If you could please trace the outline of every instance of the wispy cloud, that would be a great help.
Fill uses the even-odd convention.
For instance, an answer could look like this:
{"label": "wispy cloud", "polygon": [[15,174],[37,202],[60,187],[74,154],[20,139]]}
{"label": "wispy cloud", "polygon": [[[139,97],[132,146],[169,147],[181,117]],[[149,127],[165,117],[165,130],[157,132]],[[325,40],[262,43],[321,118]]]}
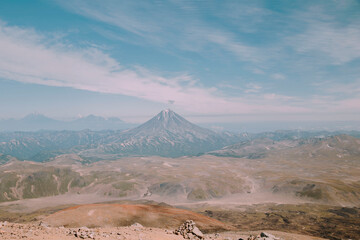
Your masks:
{"label": "wispy cloud", "polygon": [[[61,34],[40,33],[35,30],[0,24],[0,77],[22,82],[59,87],[66,87],[104,93],[125,95],[163,104],[171,104],[190,113],[209,114],[248,114],[277,115],[325,113],[335,114],[346,111],[350,114],[359,109],[359,91],[358,72],[354,66],[360,57],[360,40],[359,17],[345,20],[338,12],[343,15],[351,5],[342,4],[340,9],[331,10],[332,5],[307,3],[301,6],[299,10],[293,10],[293,4],[277,6],[281,11],[267,9],[259,2],[244,4],[235,1],[223,3],[196,1],[144,1],[140,4],[135,1],[118,2],[114,0],[104,1],[97,0],[91,1],[76,0],[72,1],[58,1],[59,5],[86,18],[86,23],[89,28],[97,31],[96,44],[91,42],[67,42]],[[132,45],[130,50],[111,52],[117,43],[120,47]],[[124,54],[134,53],[132,63],[126,62]],[[147,64],[142,60],[152,61],[154,54],[159,53],[159,60],[155,59],[153,64]],[[331,84],[314,86],[313,82],[326,82]],[[141,60],[146,66],[136,62],[137,55],[143,57]],[[353,75],[342,76],[350,68]],[[169,64],[168,59],[175,59],[176,64]],[[186,74],[177,69],[186,69]],[[136,52],[131,49],[136,44]],[[154,70],[151,66],[156,66],[158,70]],[[81,28],[81,23],[75,26]]]}
{"label": "wispy cloud", "polygon": [[[33,30],[8,26],[4,23],[0,23],[0,30],[0,77],[26,83],[38,84],[59,87],[66,87],[104,93],[127,95],[151,101],[163,103],[173,102],[177,106],[190,112],[207,113],[225,113],[230,112],[243,113],[292,112],[307,111],[305,108],[277,102],[273,104],[269,101],[263,102],[252,102],[241,96],[234,98],[222,96],[218,89],[202,87],[190,76],[185,74],[167,77],[141,67],[125,68],[109,55],[95,48],[80,49],[60,42],[56,44],[51,43],[47,36],[40,34]],[[262,87],[250,84],[246,86],[256,91]]]}
{"label": "wispy cloud", "polygon": [[276,74],[272,74],[271,77],[272,78],[278,80],[285,80],[286,78],[286,76],[280,73],[274,73]]}
{"label": "wispy cloud", "polygon": [[295,49],[299,52],[304,52],[309,53],[314,52],[321,53],[331,58],[331,62],[334,64],[343,64],[356,59],[360,58],[360,46],[359,42],[360,38],[360,32],[359,25],[352,25],[345,27],[336,27],[331,24],[323,23],[314,23],[306,32],[298,35],[290,39]]}
{"label": "wispy cloud", "polygon": [[260,62],[264,60],[265,56],[261,54],[259,50],[254,47],[249,46],[244,44],[239,41],[234,40],[234,36],[233,38],[230,33],[228,33],[212,30],[214,31],[207,31],[202,34],[208,42],[215,43],[219,45],[226,50],[235,55],[242,61],[249,62]]}
{"label": "wispy cloud", "polygon": [[245,88],[238,86],[236,86],[231,84],[225,83],[221,83],[223,84],[219,84],[218,87],[221,88],[226,88],[231,89],[242,90]]}
{"label": "wispy cloud", "polygon": [[228,23],[240,30],[247,33],[253,33],[258,31],[260,26],[266,21],[266,18],[274,14],[271,11],[263,7],[260,2],[256,1],[250,1],[246,2],[240,1],[222,1],[221,4],[222,8],[217,8],[214,12],[215,15],[223,19],[226,19]]}
{"label": "wispy cloud", "polygon": [[[360,79],[350,83],[341,83],[343,84],[335,83],[331,83],[326,86],[322,85],[321,87],[326,91],[330,93],[339,93],[344,95],[347,96],[352,95],[350,96],[356,95],[360,95]],[[359,104],[360,106],[360,101]]]}
{"label": "wispy cloud", "polygon": [[265,71],[262,69],[255,67],[251,68],[250,67],[250,71],[255,74],[261,75],[265,74]]}
{"label": "wispy cloud", "polygon": [[[120,4],[116,1],[95,1],[75,0],[70,2],[64,1],[57,1],[60,5],[71,11],[94,20],[99,21],[118,28],[116,34],[104,29],[97,29],[101,34],[118,39],[139,43],[143,40],[145,45],[151,44],[162,47],[167,51],[177,49],[207,54],[209,49],[215,52],[221,50],[236,56],[238,60],[254,64],[255,73],[261,74],[264,70],[259,68],[260,64],[272,65],[274,59],[281,62],[285,59],[292,61],[287,63],[296,64],[299,59],[306,62],[307,67],[311,67],[306,56],[311,56],[316,63],[321,62],[325,64],[343,64],[360,58],[360,46],[358,42],[360,38],[360,20],[355,18],[348,23],[340,24],[333,11],[333,7],[341,13],[352,7],[358,7],[358,5],[351,6],[352,1],[331,1],[327,4],[305,3],[299,11],[289,10],[289,15],[269,10],[259,2],[244,4],[240,2],[225,2],[221,4],[183,1],[167,1],[157,2],[145,1],[140,4],[136,1],[124,2]],[[241,38],[249,33],[254,34],[260,31],[265,32],[267,21],[276,19],[274,29],[285,30],[279,33],[275,32],[264,36],[272,41],[272,45],[263,46],[252,44]],[[211,24],[203,18],[205,11],[209,18],[221,18],[221,25]],[[297,52],[298,57],[293,59],[290,55],[287,48],[289,44]],[[274,75],[275,80],[280,77]],[[252,37],[263,37],[257,35]]]}
{"label": "wispy cloud", "polygon": [[260,91],[262,88],[263,87],[258,84],[252,83],[248,83],[246,86],[245,94],[246,93],[256,93],[260,92]]}
{"label": "wispy cloud", "polygon": [[[314,5],[302,12],[298,12],[293,18],[297,20],[297,24],[301,23],[305,25],[304,31],[298,34],[296,34],[285,39],[297,52],[310,55],[315,59],[323,58],[323,61],[331,64],[340,65],[360,58],[360,46],[359,42],[360,36],[360,17],[355,17],[348,21],[345,21],[346,18],[344,10],[354,7],[359,7],[359,5],[351,6],[352,1],[345,1],[342,3],[339,1],[329,1],[330,6],[325,5],[321,6]],[[345,2],[349,4],[343,4]]]}
{"label": "wispy cloud", "polygon": [[286,96],[272,93],[270,94],[264,94],[263,97],[265,100],[272,100],[289,101],[294,101],[294,100],[298,101],[299,99],[294,98],[296,97]]}
{"label": "wispy cloud", "polygon": [[[177,49],[195,52],[207,52],[207,48],[220,49],[235,56],[240,60],[246,62],[259,62],[267,58],[258,49],[245,43],[238,39],[229,31],[225,31],[207,23],[200,18],[202,7],[189,2],[173,1],[158,3],[143,2],[140,7],[137,2],[127,2],[120,5],[118,2],[110,1],[93,1],[75,0],[70,3],[62,1],[58,3],[73,12],[87,17],[116,27],[131,34],[125,38],[118,32],[114,34],[103,29],[98,29],[101,34],[126,41],[129,39],[139,44],[139,38],[143,39],[146,45],[151,44],[157,46],[163,47],[167,49]],[[251,14],[250,8],[244,8],[243,11],[247,11],[247,15]]]}

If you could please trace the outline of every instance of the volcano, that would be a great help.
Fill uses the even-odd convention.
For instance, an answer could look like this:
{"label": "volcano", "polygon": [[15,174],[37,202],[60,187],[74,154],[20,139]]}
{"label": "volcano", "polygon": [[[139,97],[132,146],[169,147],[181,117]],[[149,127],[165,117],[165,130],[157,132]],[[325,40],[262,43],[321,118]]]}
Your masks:
{"label": "volcano", "polygon": [[82,153],[113,154],[121,156],[151,156],[153,155],[167,157],[178,157],[182,156],[195,155],[221,148],[232,143],[238,139],[232,135],[219,133],[203,128],[192,123],[170,109],[167,109],[162,111],[145,123],[135,128],[122,132],[118,139],[114,142],[100,146],[95,149],[90,150]]}

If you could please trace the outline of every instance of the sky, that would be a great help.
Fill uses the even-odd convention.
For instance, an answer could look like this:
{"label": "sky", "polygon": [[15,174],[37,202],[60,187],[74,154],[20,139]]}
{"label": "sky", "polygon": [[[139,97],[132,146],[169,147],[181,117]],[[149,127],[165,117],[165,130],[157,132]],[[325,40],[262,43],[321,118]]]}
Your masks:
{"label": "sky", "polygon": [[164,1],[74,0],[70,1],[58,0],[0,0],[0,119],[19,118],[35,112],[59,119],[70,119],[91,114],[107,117],[118,117],[129,122],[140,123],[164,109],[169,108],[195,122],[205,124],[233,124],[258,122],[262,124],[281,123],[316,123],[324,127],[332,122],[360,122],[360,1],[347,0],[239,1],[172,0]]}

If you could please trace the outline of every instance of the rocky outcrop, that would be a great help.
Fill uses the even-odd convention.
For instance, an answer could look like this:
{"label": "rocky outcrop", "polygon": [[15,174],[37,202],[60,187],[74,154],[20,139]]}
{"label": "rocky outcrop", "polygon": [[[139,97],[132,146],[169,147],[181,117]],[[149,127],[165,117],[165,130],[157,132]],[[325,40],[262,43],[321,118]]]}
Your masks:
{"label": "rocky outcrop", "polygon": [[174,231],[175,234],[183,236],[184,239],[204,239],[204,235],[203,234],[196,226],[194,221],[192,220],[186,220],[179,228]]}
{"label": "rocky outcrop", "polygon": [[77,229],[78,230],[74,229],[69,231],[68,234],[69,235],[82,239],[95,239],[95,235],[94,232],[86,227],[84,227]]}

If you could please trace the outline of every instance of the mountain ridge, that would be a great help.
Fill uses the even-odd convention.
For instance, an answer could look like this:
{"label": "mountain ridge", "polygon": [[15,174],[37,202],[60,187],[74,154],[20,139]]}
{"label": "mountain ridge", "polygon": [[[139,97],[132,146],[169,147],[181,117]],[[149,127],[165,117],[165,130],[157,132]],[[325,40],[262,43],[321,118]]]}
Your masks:
{"label": "mountain ridge", "polygon": [[[228,133],[218,133],[198,126],[185,119],[171,110],[167,109],[162,111],[145,123],[132,129],[123,131],[117,130],[108,130],[96,132],[88,130],[76,131],[51,131],[29,132],[0,132],[0,153],[8,154],[23,160],[46,161],[60,154],[77,153],[85,157],[93,159],[100,159],[106,155],[111,158],[127,156],[145,156],[154,155],[168,157],[176,157],[190,155],[196,155],[211,151],[239,141],[244,138],[243,135]],[[97,121],[98,117],[89,117]]]}
{"label": "mountain ridge", "polygon": [[[113,159],[131,156],[156,156],[169,157],[196,156],[208,153],[213,155],[233,157],[249,157],[258,158],[268,154],[269,149],[287,148],[289,143],[297,145],[306,139],[315,138],[323,138],[344,133],[359,137],[360,133],[355,131],[347,132],[328,132],[284,131],[268,132],[257,134],[222,132],[216,132],[196,125],[169,109],[162,111],[141,125],[127,130],[111,130],[93,131],[89,130],[73,131],[48,131],[26,132],[0,132],[0,154],[13,156],[21,160],[46,161],[63,154],[78,154],[87,161],[97,161],[103,159]],[[91,116],[87,118],[97,121],[102,119],[95,116]],[[42,119],[41,114],[29,117]],[[268,139],[262,143],[260,139]],[[6,161],[5,156],[1,161]]]}
{"label": "mountain ridge", "polygon": [[57,120],[38,113],[32,113],[27,115],[20,119],[4,119],[0,120],[0,131],[37,131],[41,130],[56,131],[68,130],[79,131],[87,129],[94,130],[112,130],[127,129],[136,125],[127,123],[120,119],[115,117],[106,118],[98,116],[91,114],[87,116],[78,118],[70,121]]}

